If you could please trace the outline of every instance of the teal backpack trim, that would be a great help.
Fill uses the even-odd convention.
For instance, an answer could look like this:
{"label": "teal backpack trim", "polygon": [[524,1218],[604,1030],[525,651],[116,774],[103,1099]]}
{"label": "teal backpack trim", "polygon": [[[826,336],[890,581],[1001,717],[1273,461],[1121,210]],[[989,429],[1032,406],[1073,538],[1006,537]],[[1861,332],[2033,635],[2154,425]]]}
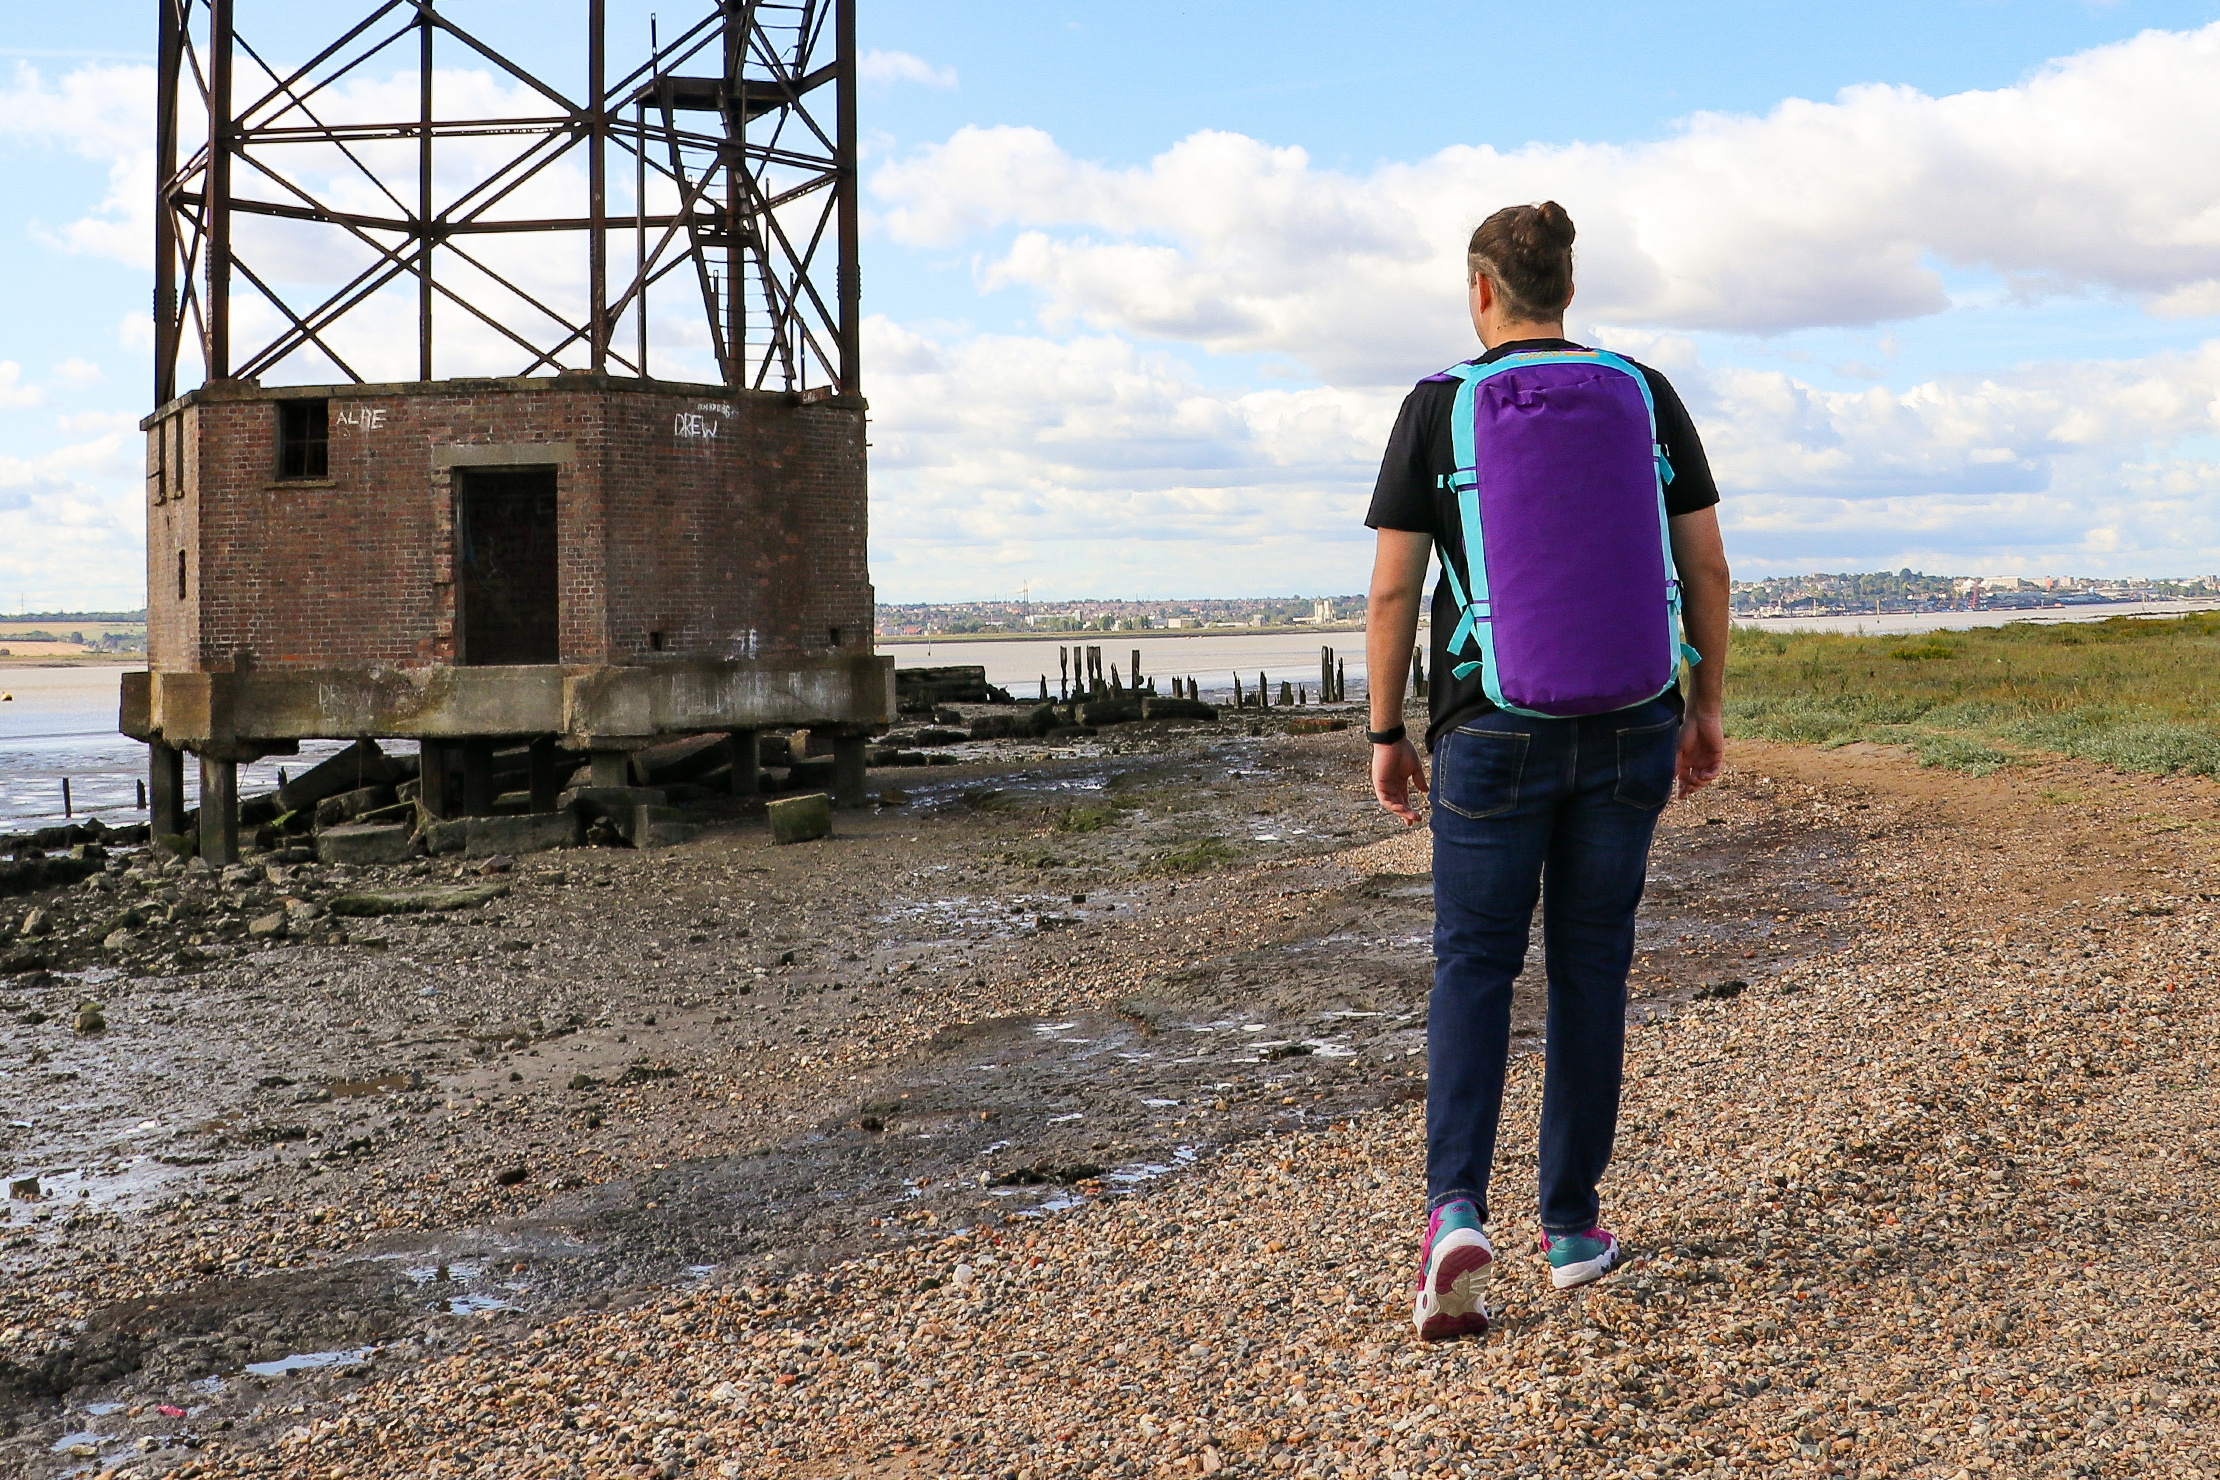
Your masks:
{"label": "teal backpack trim", "polygon": [[[1452,413],[1454,473],[1440,476],[1437,484],[1456,493],[1471,589],[1468,595],[1446,548],[1438,550],[1442,570],[1461,615],[1445,651],[1453,656],[1469,641],[1478,656],[1453,665],[1452,676],[1462,679],[1479,669],[1487,697],[1500,710],[1529,717],[1560,718],[1512,704],[1503,694],[1495,651],[1484,541],[1478,501],[1477,452],[1474,437],[1474,404],[1479,381],[1515,368],[1548,363],[1596,363],[1629,376],[1638,388],[1648,412],[1655,464],[1659,528],[1667,581],[1667,603],[1672,645],[1690,666],[1702,662],[1702,655],[1686,642],[1682,618],[1682,593],[1673,556],[1663,488],[1675,476],[1658,436],[1655,403],[1646,378],[1635,364],[1609,351],[1598,350],[1522,352],[1485,365],[1461,363],[1444,371],[1459,381]],[[1677,664],[1672,677],[1647,703],[1670,691],[1680,681]]]}

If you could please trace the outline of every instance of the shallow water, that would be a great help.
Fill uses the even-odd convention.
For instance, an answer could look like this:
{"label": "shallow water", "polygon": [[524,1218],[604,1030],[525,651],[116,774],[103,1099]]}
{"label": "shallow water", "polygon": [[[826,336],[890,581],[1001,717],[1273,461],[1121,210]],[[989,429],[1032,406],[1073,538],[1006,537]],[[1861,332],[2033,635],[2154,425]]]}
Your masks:
{"label": "shallow water", "polygon": [[[149,814],[139,805],[138,786],[147,776],[147,746],[117,732],[123,665],[0,668],[0,713],[0,831],[15,831],[95,818],[115,827],[146,821]],[[271,758],[240,768],[241,795],[274,789],[281,769],[291,774],[344,747],[344,741],[303,742],[299,756]],[[198,805],[198,768],[189,762],[186,767],[187,806]],[[61,782],[70,780],[70,817],[65,819]],[[412,744],[398,743],[386,747],[399,753],[413,750]]]}

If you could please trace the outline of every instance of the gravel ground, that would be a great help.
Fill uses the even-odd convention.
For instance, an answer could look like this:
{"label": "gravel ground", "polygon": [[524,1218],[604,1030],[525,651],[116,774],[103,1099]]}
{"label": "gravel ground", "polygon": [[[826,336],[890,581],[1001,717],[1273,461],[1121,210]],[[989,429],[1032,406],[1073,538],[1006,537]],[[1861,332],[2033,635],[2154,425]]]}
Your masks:
{"label": "gravel ground", "polygon": [[[1203,1142],[1185,1173],[1078,1190],[1014,1210],[968,1191],[918,1218],[863,1219],[802,1258],[750,1258],[529,1313],[458,1314],[383,1347],[361,1367],[240,1383],[251,1410],[142,1385],[77,1455],[62,1434],[30,1472],[220,1475],[976,1475],[1279,1473],[1330,1475],[2195,1475],[2212,1473],[2216,1296],[2207,1228],[2220,1177],[2214,1094],[2216,788],[2063,764],[1969,779],[1862,746],[1827,753],[1739,744],[1725,783],[1668,815],[1641,971],[1621,1143],[1604,1198],[1633,1262],[1587,1292],[1551,1291],[1526,1217],[1498,1223],[1500,1323],[1486,1340],[1421,1347],[1406,1318],[1419,1224],[1422,1123],[1408,1070],[1382,1050],[1334,1073],[1247,1084],[1241,1128]],[[1134,933],[1051,968],[1013,945],[978,1000],[920,1003],[905,1044],[998,1002],[1054,1013],[1114,1006],[1121,991],[1161,991],[1180,938],[1224,931],[1215,949],[1330,940],[1289,895],[1413,877],[1426,868],[1422,832],[1320,859],[1231,859],[1204,885],[1134,904]],[[632,1135],[703,1148],[765,1133],[761,1118],[708,1121],[723,1087],[642,1104]],[[1513,1074],[1497,1205],[1508,1214],[1530,1203],[1538,1059],[1523,1055]],[[396,1216],[370,1185],[336,1215],[358,1223]],[[1736,885],[1729,854],[1777,888]],[[1319,786],[1347,818],[1350,779]]]}

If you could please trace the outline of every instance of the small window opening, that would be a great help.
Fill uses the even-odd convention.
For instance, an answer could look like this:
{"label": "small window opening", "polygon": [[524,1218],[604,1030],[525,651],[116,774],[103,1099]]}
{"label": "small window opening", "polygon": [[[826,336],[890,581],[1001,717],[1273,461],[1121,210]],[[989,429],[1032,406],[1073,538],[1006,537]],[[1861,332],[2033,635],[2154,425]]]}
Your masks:
{"label": "small window opening", "polygon": [[663,651],[665,646],[665,635],[660,629],[649,632],[649,645],[652,651]]}
{"label": "small window opening", "polygon": [[322,479],[328,477],[328,402],[321,399],[279,401],[279,478],[284,479]]}
{"label": "small window opening", "polygon": [[843,645],[843,628],[837,625],[828,627],[829,641],[831,646],[838,648]]}
{"label": "small window opening", "polygon": [[182,601],[187,597],[187,551],[181,548],[176,555],[176,588],[177,598]]}

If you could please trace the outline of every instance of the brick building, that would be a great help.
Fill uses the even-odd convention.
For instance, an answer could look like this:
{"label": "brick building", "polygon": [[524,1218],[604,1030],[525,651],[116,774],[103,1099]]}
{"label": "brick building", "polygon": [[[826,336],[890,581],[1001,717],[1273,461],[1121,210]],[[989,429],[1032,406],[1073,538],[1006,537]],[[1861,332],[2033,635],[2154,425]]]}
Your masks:
{"label": "brick building", "polygon": [[[892,660],[872,656],[863,403],[856,397],[765,392],[568,373],[554,376],[271,389],[222,381],[187,393],[147,418],[149,670],[126,690],[124,729],[154,745],[157,801],[180,790],[183,750],[201,757],[204,795],[223,803],[237,762],[287,750],[304,738],[405,737],[464,762],[499,741],[538,740],[594,755],[596,779],[618,782],[627,752],[674,735],[797,725],[835,732],[836,791],[861,793],[864,738],[892,719]],[[205,815],[204,842],[228,856],[222,816]],[[427,803],[434,806],[443,766],[426,765]]]}

